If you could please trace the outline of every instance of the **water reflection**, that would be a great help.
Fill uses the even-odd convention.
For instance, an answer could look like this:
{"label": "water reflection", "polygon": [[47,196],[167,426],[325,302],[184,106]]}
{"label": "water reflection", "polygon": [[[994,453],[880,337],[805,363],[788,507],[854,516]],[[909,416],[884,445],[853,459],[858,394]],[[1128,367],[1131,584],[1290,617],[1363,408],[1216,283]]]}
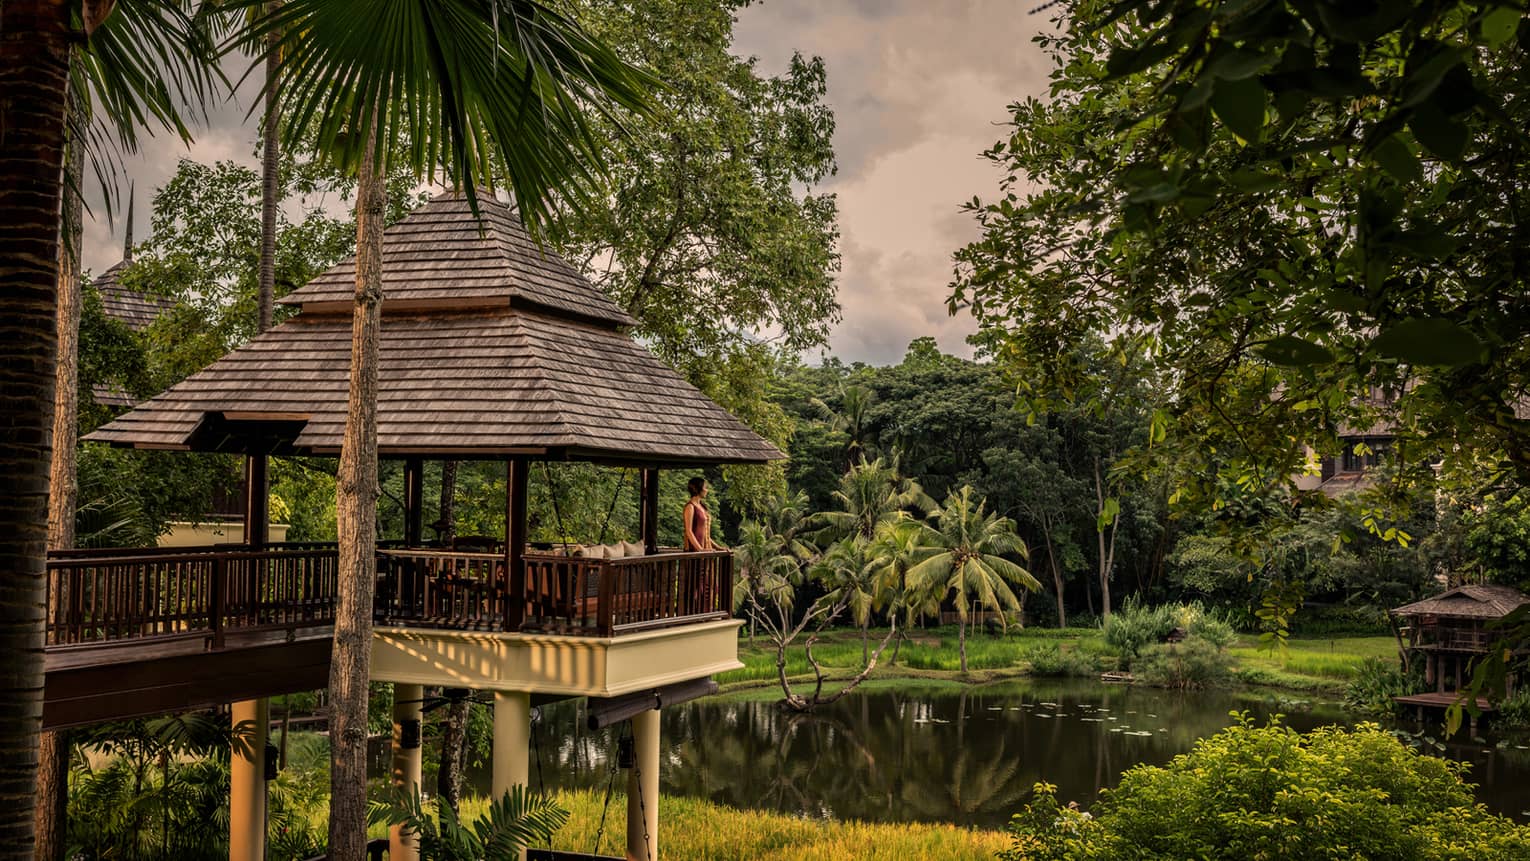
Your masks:
{"label": "water reflection", "polygon": [[[1074,682],[1024,682],[959,690],[874,691],[850,696],[812,716],[784,713],[773,704],[715,698],[663,710],[663,791],[741,807],[836,819],[941,821],[999,829],[1018,810],[1038,780],[1058,785],[1060,798],[1088,805],[1099,789],[1116,784],[1123,771],[1138,763],[1162,764],[1230,723],[1231,710],[1249,710],[1259,722],[1279,712],[1298,731],[1348,720],[1337,706],[1229,692],[1185,693]],[[611,731],[587,732],[577,703],[548,707],[536,732],[547,787],[605,788],[609,779],[615,739]],[[1482,784],[1479,794],[1492,810],[1530,819],[1530,749],[1506,742],[1501,749],[1485,744],[1452,744],[1444,754],[1473,762],[1472,780]],[[487,774],[475,779],[487,789]]]}

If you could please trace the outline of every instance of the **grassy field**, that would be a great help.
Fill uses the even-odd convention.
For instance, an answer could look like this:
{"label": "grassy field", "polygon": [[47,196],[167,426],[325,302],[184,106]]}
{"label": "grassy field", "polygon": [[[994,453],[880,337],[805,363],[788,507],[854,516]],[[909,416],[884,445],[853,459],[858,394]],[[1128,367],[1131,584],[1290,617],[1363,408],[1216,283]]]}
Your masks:
{"label": "grassy field", "polygon": [[[1114,662],[1098,629],[1025,629],[998,636],[968,631],[968,677],[960,676],[956,628],[915,629],[899,651],[897,666],[891,664],[893,649],[890,644],[872,678],[877,679],[922,679],[979,682],[1027,675],[1030,668],[1029,656],[1039,649],[1057,648],[1087,656],[1098,670],[1113,669]],[[1283,652],[1263,645],[1257,635],[1244,635],[1228,650],[1235,680],[1243,684],[1329,692],[1340,690],[1353,676],[1359,663],[1370,656],[1395,661],[1396,643],[1390,636],[1349,636],[1293,637]],[[776,678],[775,653],[762,638],[753,647],[741,642],[739,656],[746,667],[717,676],[726,691],[773,686]],[[843,677],[859,669],[862,651],[859,631],[836,629],[815,646],[814,654],[832,676]],[[809,677],[809,668],[800,646],[788,654],[787,674],[794,679]],[[873,649],[881,633],[872,630]]]}
{"label": "grassy field", "polygon": [[[979,831],[941,824],[888,824],[810,820],[781,814],[739,810],[696,799],[664,797],[661,801],[659,844],[661,857],[699,861],[720,861],[736,859],[827,861],[831,859],[922,859],[960,861],[991,858],[1010,843],[1007,836],[999,832]],[[594,845],[605,795],[594,792],[566,792],[557,794],[558,802],[571,812],[569,823],[554,836],[553,848],[567,851],[590,852]],[[619,794],[612,799],[600,848],[601,854],[621,855],[625,839],[625,798]],[[467,814],[474,817],[482,810],[483,801],[468,801]]]}

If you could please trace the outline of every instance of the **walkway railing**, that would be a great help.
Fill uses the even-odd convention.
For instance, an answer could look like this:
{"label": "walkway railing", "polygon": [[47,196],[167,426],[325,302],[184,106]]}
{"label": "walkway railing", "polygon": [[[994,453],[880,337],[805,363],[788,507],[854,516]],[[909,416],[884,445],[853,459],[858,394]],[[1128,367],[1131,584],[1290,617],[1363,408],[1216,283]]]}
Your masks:
{"label": "walkway railing", "polygon": [[[374,618],[378,623],[454,629],[506,630],[509,618],[525,618],[520,629],[603,637],[724,618],[730,616],[733,572],[730,553],[668,553],[612,560],[579,558],[539,553],[526,554],[522,576],[508,579],[502,555],[438,550],[381,549],[378,553]],[[47,566],[48,591],[47,644],[55,647],[174,637],[205,637],[212,648],[221,648],[229,632],[290,631],[332,624],[337,587],[337,552],[333,545],[274,546],[259,550],[225,545],[183,548],[80,550],[51,554]]]}
{"label": "walkway railing", "polygon": [[335,549],[250,551],[245,549],[195,547],[158,550],[124,550],[72,551],[56,555],[47,562],[48,594],[47,645],[72,645],[180,635],[209,637],[213,648],[221,647],[226,631],[288,630],[331,623],[336,589],[336,553]]}

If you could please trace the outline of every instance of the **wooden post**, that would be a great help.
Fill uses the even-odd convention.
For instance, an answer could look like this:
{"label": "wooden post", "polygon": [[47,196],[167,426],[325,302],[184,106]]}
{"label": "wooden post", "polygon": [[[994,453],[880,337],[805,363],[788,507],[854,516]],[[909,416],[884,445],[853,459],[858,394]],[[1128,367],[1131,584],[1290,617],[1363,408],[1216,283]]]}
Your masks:
{"label": "wooden post", "polygon": [[628,772],[627,840],[626,861],[658,861],[658,833],[660,712],[657,708],[639,713],[631,718],[635,768]]}
{"label": "wooden post", "polygon": [[658,551],[658,515],[659,473],[658,469],[646,468],[641,471],[640,485],[641,489],[640,513],[641,533],[646,555],[655,555]]}
{"label": "wooden post", "polygon": [[528,598],[523,556],[527,537],[528,463],[525,458],[511,458],[507,460],[506,527],[505,560],[506,558],[504,626],[506,631],[518,631],[524,622]]}
{"label": "wooden post", "polygon": [[246,462],[244,543],[253,550],[263,549],[268,541],[269,528],[268,458],[266,454],[248,454]]}
{"label": "wooden post", "polygon": [[496,691],[494,695],[492,748],[491,789],[495,799],[500,798],[514,786],[527,786],[529,777],[530,710],[530,694],[522,691]]}
{"label": "wooden post", "polygon": [[236,749],[230,761],[229,852],[230,861],[263,861],[266,853],[266,806],[265,759],[269,717],[269,700],[261,699],[231,703],[231,719],[234,729],[239,729],[241,724],[248,724],[249,734],[246,738],[248,757]]}
{"label": "wooden post", "polygon": [[415,548],[421,546],[423,523],[423,491],[424,466],[422,458],[412,457],[405,460],[404,473],[404,539],[406,547]]}
{"label": "wooden post", "polygon": [[[392,756],[392,780],[394,786],[410,793],[421,792],[422,768],[422,726],[424,689],[420,684],[394,684]],[[398,824],[389,828],[389,861],[419,861],[418,835]]]}
{"label": "wooden post", "polygon": [[213,557],[210,575],[209,616],[209,627],[211,634],[211,647],[216,650],[224,647],[224,618],[226,614],[229,573],[228,555],[224,553],[215,553]]}

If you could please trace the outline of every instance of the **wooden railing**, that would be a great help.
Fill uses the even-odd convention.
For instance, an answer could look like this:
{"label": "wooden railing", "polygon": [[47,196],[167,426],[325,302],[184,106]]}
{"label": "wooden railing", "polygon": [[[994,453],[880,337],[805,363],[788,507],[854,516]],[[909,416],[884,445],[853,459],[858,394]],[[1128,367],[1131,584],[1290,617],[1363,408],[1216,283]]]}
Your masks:
{"label": "wooden railing", "polygon": [[72,645],[171,636],[207,636],[212,647],[221,647],[227,630],[289,629],[331,623],[336,587],[334,550],[230,550],[226,548],[179,548],[160,550],[73,552],[57,554],[47,562],[48,597],[47,645]]}
{"label": "wooden railing", "polygon": [[[544,553],[527,553],[520,577],[508,578],[502,555],[436,550],[378,550],[374,619],[379,623],[456,629],[505,630],[509,619],[525,617],[520,629],[600,637],[729,617],[731,605],[732,559],[728,552],[670,553],[611,560],[578,558]],[[62,646],[137,640],[154,637],[205,637],[210,647],[219,648],[233,631],[291,630],[332,624],[338,584],[335,546],[251,550],[236,544],[211,547],[74,551],[50,554],[48,565],[47,645]]]}
{"label": "wooden railing", "polygon": [[732,597],[732,555],[725,552],[669,553],[609,560],[569,557],[551,554],[526,554],[528,613],[525,628],[564,633],[581,633],[610,636],[644,629],[675,626],[729,617]]}
{"label": "wooden railing", "polygon": [[1436,628],[1426,628],[1420,632],[1420,645],[1446,649],[1473,651],[1486,651],[1495,638],[1490,632],[1441,627]]}
{"label": "wooden railing", "polygon": [[380,623],[467,629],[501,629],[505,619],[506,600],[510,592],[505,576],[505,559],[503,555],[437,550],[379,550],[378,555],[378,583],[374,617]]}

